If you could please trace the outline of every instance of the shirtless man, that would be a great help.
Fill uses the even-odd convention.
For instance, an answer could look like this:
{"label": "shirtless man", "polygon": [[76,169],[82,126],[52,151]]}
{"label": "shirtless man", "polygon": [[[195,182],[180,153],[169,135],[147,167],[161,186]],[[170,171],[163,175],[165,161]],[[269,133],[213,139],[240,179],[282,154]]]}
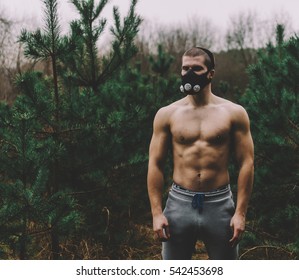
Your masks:
{"label": "shirtless man", "polygon": [[[249,119],[245,110],[241,106],[216,96],[211,91],[211,81],[214,75],[214,58],[212,53],[206,49],[195,47],[185,52],[182,58],[182,82],[181,91],[185,91],[185,97],[159,110],[154,118],[153,132],[149,152],[148,181],[148,189],[153,219],[153,230],[162,242],[162,259],[191,259],[196,241],[200,238],[204,243],[210,259],[236,259],[238,255],[238,243],[245,228],[245,218],[252,189],[254,168],[253,143],[250,131]],[[169,193],[164,212],[162,208],[162,199],[164,180],[163,169],[168,149],[172,147],[173,159],[173,183]],[[230,179],[228,171],[229,157],[233,152],[239,167],[237,203],[235,208],[229,183]]]}

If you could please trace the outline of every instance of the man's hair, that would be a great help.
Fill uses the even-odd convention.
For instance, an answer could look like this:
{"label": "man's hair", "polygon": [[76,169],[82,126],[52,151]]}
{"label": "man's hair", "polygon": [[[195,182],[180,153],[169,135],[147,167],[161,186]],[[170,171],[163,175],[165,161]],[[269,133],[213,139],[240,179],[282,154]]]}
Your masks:
{"label": "man's hair", "polygon": [[196,57],[197,56],[203,56],[205,57],[205,61],[204,62],[208,69],[209,70],[211,70],[215,68],[215,61],[213,53],[207,49],[200,47],[192,47],[192,48],[186,51],[183,55],[184,56]]}

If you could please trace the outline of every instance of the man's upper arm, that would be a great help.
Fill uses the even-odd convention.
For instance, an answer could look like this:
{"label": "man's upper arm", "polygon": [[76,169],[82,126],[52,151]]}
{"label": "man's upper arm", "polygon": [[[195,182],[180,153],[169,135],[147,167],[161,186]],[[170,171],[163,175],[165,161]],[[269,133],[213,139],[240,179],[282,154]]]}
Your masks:
{"label": "man's upper arm", "polygon": [[234,117],[234,150],[237,162],[240,166],[246,162],[247,163],[253,164],[254,151],[254,147],[252,138],[250,130],[250,123],[248,115],[244,108],[240,106],[238,106]]}
{"label": "man's upper arm", "polygon": [[154,120],[153,131],[149,152],[150,159],[150,163],[156,164],[160,166],[161,165],[163,165],[166,157],[169,145],[170,137],[170,133],[168,115],[166,108],[161,108],[157,113]]}

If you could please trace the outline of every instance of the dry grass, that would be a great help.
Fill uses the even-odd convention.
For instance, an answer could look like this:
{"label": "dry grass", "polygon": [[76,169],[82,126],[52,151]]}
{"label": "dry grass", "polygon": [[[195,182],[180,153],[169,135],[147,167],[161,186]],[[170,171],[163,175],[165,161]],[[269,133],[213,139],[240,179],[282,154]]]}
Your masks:
{"label": "dry grass", "polygon": [[[131,227],[131,229],[128,235],[127,242],[120,245],[109,244],[104,245],[92,239],[85,239],[78,242],[71,240],[67,240],[60,244],[61,254],[61,258],[71,260],[79,259],[86,260],[107,260],[111,259],[128,260],[161,260],[161,243],[155,239],[152,229],[150,225],[142,225],[136,224]],[[50,240],[49,236],[44,236],[36,248],[36,253],[32,259],[50,259],[51,255]],[[196,245],[196,249],[194,254],[193,259],[208,259],[205,249],[202,243],[198,242]]]}
{"label": "dry grass", "polygon": [[[108,244],[103,244],[90,238],[78,241],[74,239],[66,240],[60,244],[61,253],[60,255],[61,259],[72,260],[144,260],[161,260],[161,243],[155,239],[151,226],[151,225],[134,224],[130,226],[130,231],[128,231],[126,240],[121,244],[113,244],[109,241]],[[269,246],[257,246],[249,248],[241,248],[240,259],[249,260],[259,260],[272,259],[281,260],[296,259],[296,256],[291,252],[281,247]],[[47,233],[42,236],[39,236],[34,244],[32,244],[28,253],[31,259],[35,260],[46,259],[51,259],[51,246],[50,237]],[[207,260],[208,258],[205,248],[202,242],[197,242],[192,259],[195,260]],[[2,256],[0,258],[11,259],[18,259],[8,247],[0,244],[0,248],[2,252],[5,252],[6,257]]]}

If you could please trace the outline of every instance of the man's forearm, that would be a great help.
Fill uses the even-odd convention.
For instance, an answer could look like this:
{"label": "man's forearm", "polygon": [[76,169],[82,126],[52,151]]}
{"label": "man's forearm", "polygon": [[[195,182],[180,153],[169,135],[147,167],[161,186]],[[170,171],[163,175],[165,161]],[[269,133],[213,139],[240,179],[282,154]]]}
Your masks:
{"label": "man's forearm", "polygon": [[250,162],[246,164],[243,164],[240,170],[238,180],[238,185],[237,202],[236,213],[246,216],[248,206],[253,186],[254,168],[253,164],[254,163]]}
{"label": "man's forearm", "polygon": [[148,186],[148,191],[151,207],[152,215],[154,216],[162,213],[162,197],[164,182],[164,177],[163,173],[161,169],[157,167],[149,167],[147,182]]}

